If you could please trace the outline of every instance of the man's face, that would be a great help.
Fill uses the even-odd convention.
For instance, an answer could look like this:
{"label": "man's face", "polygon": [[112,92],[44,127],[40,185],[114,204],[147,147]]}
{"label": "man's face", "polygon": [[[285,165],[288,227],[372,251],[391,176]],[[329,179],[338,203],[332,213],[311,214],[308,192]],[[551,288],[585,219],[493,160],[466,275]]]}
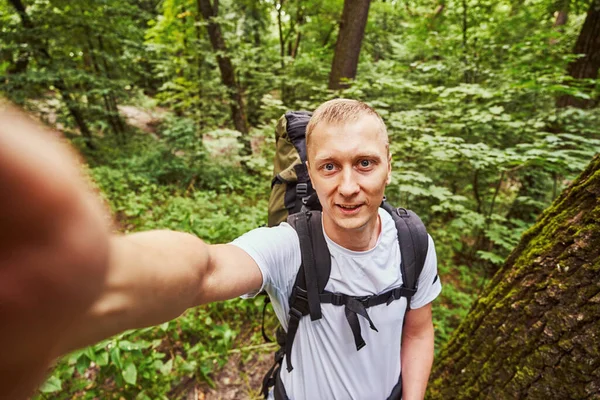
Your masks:
{"label": "man's face", "polygon": [[382,133],[379,120],[372,116],[365,116],[356,121],[338,125],[320,123],[313,129],[308,150],[308,170],[314,187],[323,208],[323,217],[326,228],[334,229],[339,234],[363,229],[368,226],[376,226],[378,211],[385,189],[391,178],[391,168],[386,135]]}

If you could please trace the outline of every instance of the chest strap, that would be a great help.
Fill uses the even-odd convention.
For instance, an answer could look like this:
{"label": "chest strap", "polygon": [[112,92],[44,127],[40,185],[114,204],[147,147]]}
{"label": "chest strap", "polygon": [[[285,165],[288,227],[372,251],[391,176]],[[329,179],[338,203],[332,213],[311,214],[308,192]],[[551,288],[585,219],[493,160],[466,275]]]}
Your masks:
{"label": "chest strap", "polygon": [[[409,305],[412,296],[416,293],[416,289],[412,289],[401,286],[377,295],[361,296],[351,296],[341,293],[335,293],[327,291],[323,291],[319,296],[320,303],[327,303],[332,305],[345,307],[345,315],[353,335],[355,344],[357,351],[363,348],[366,344],[361,334],[361,329],[358,317],[359,314],[368,321],[371,329],[377,331],[377,329],[368,314],[366,309],[377,305],[384,304],[388,305],[393,301],[405,297]],[[290,304],[288,328],[285,341],[286,368],[288,372],[292,372],[291,354],[293,342],[299,326],[300,319],[304,316],[310,314],[307,292],[300,287],[296,286],[293,291]]]}

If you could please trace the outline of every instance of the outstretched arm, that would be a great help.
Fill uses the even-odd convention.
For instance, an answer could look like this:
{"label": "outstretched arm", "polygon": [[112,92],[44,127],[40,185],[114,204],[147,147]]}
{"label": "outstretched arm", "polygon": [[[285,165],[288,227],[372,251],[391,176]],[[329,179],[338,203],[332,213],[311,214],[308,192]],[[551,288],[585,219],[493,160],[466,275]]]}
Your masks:
{"label": "outstretched arm", "polygon": [[402,370],[403,396],[403,400],[420,400],[424,399],[427,384],[433,361],[434,343],[434,332],[432,319],[431,303],[420,308],[407,311],[403,329],[402,340],[401,360]]}
{"label": "outstretched arm", "polygon": [[74,322],[74,327],[61,348],[62,353],[96,342],[125,330],[155,325],[175,318],[188,308],[206,303],[233,298],[260,287],[262,283],[262,275],[254,260],[244,251],[233,245],[208,245],[196,237],[186,233],[170,231],[148,231],[129,235],[113,237],[110,241],[111,256],[104,290],[87,312]]}
{"label": "outstretched arm", "polygon": [[249,255],[234,246],[226,245],[209,246],[192,235],[168,231],[154,231],[122,236],[110,235],[110,219],[97,198],[89,189],[78,168],[76,155],[54,134],[34,123],[26,116],[0,103],[0,322],[0,342],[6,344],[0,356],[0,398],[24,399],[42,379],[50,362],[56,357],[68,351],[100,340],[127,329],[153,325],[176,317],[189,307],[206,302],[230,298],[260,287],[262,280],[261,271]]}

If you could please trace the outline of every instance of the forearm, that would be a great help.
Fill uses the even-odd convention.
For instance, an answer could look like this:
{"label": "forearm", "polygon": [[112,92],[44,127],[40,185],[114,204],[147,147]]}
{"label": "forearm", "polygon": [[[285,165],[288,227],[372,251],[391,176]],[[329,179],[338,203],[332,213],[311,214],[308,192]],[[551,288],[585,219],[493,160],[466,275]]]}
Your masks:
{"label": "forearm", "polygon": [[208,272],[209,248],[204,242],[190,234],[165,230],[144,232],[123,236],[114,236],[110,242],[111,253],[109,265],[108,277],[103,294],[75,324],[63,346],[63,351],[69,351],[98,341],[128,329],[140,328],[159,324],[177,317],[187,309],[200,303],[201,285]]}
{"label": "forearm", "polygon": [[403,400],[421,400],[424,398],[428,380],[433,361],[434,341],[434,332],[432,324],[417,335],[403,334],[402,342],[401,361],[402,368]]}

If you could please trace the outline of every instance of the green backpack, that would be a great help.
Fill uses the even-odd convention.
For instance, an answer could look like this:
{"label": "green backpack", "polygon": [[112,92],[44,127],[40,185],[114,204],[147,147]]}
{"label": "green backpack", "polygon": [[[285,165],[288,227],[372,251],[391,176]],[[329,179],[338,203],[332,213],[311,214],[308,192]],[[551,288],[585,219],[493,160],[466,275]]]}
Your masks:
{"label": "green backpack", "polygon": [[274,160],[274,170],[268,207],[268,226],[275,226],[286,220],[288,216],[299,212],[303,205],[314,192],[311,184],[306,165],[306,153],[305,132],[312,113],[305,111],[292,111],[284,114],[279,120],[276,127],[276,152]]}

